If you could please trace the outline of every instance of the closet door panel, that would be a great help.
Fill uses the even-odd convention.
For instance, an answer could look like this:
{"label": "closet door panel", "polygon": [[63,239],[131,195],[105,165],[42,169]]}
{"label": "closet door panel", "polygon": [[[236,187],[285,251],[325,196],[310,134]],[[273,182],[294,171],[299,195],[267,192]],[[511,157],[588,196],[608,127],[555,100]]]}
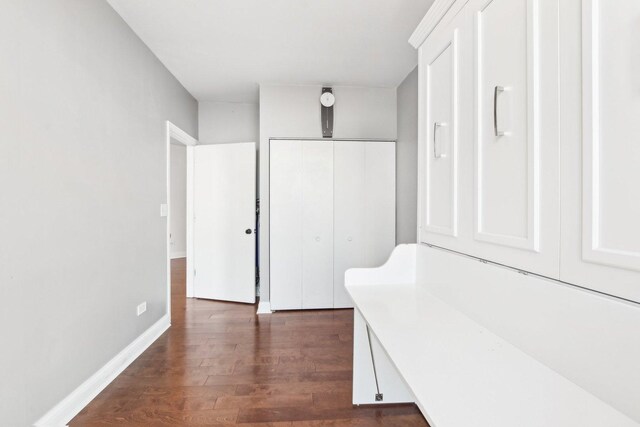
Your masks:
{"label": "closet door panel", "polygon": [[333,142],[325,141],[303,141],[302,146],[302,308],[308,309],[333,307],[333,157]]}
{"label": "closet door panel", "polygon": [[386,262],[396,244],[396,206],[395,201],[396,171],[395,164],[396,154],[394,142],[370,142],[365,144],[365,219],[365,232],[366,238],[364,243],[365,251],[366,267],[380,266]]}
{"label": "closet door panel", "polygon": [[302,141],[282,141],[270,142],[270,284],[270,295],[272,310],[302,309],[303,227],[303,161]]}
{"label": "closet door panel", "polygon": [[342,141],[335,141],[334,146],[334,266],[334,308],[352,307],[352,302],[344,286],[344,276],[346,269],[366,266],[366,218],[368,214],[366,207],[367,190],[365,157],[366,143],[362,142]]}

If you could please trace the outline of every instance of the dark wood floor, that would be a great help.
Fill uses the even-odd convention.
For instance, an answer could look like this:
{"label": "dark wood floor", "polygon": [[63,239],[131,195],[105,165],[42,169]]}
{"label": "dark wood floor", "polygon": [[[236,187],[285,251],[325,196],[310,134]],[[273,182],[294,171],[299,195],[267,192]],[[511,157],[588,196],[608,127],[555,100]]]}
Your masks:
{"label": "dark wood floor", "polygon": [[353,310],[289,312],[255,316],[256,306],[185,298],[185,260],[173,260],[172,265],[172,327],[133,363],[71,422],[70,427],[115,424],[133,426],[188,425],[233,425],[273,427],[306,426],[389,426],[408,427],[428,425],[414,405],[383,407],[353,407],[351,403],[352,345]]}

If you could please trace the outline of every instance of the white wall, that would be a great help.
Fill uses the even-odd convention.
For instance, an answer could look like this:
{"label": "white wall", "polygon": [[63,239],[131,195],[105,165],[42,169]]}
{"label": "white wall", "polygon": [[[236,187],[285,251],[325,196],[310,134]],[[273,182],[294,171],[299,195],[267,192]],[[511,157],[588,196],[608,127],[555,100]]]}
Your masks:
{"label": "white wall", "polygon": [[171,258],[179,258],[186,257],[186,155],[186,145],[172,142],[171,147],[170,181],[171,185],[170,192],[170,204],[171,210],[170,225],[171,241],[170,252]]}
{"label": "white wall", "polygon": [[[321,93],[322,85],[260,85],[260,104],[259,191],[261,203],[260,236],[260,301],[269,301],[269,180],[269,153],[268,142],[270,138],[286,137],[322,139],[319,98]],[[336,99],[334,110],[334,139],[396,139],[397,127],[396,88],[374,88],[341,86],[333,88]]]}
{"label": "white wall", "polygon": [[[2,425],[19,427],[31,425],[166,313],[166,218],[159,217],[160,204],[166,203],[166,156],[165,119],[197,137],[197,103],[104,0],[3,1],[0,16],[0,211],[0,333],[0,417]],[[148,311],[137,318],[136,305],[146,300]]]}
{"label": "white wall", "polygon": [[259,104],[241,103],[209,102],[199,102],[199,133],[200,143],[207,144],[235,142],[257,142],[259,137]]}
{"label": "white wall", "polygon": [[397,178],[396,182],[397,224],[396,228],[397,234],[397,243],[415,243],[417,239],[417,204],[418,134],[418,68],[416,67],[405,79],[397,89],[397,121],[398,125],[397,140]]}

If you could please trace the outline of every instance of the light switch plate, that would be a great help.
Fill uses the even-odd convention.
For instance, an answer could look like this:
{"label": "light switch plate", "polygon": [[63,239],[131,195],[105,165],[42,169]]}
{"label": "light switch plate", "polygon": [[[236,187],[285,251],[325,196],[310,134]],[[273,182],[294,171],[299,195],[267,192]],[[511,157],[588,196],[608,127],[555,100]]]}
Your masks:
{"label": "light switch plate", "polygon": [[160,216],[163,217],[167,217],[168,215],[168,204],[161,204],[160,207]]}

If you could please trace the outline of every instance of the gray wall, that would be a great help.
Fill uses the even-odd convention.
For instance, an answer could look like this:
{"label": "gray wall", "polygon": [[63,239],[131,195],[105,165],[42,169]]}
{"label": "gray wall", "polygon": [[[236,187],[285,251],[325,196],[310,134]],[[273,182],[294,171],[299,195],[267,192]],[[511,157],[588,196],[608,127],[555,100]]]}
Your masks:
{"label": "gray wall", "polygon": [[417,239],[417,171],[418,161],[417,157],[418,125],[418,68],[416,67],[405,79],[397,89],[397,196],[397,243],[415,243]]}
{"label": "gray wall", "polygon": [[[269,139],[281,137],[308,138],[322,138],[320,119],[320,104],[319,100],[322,86],[308,85],[260,85],[260,111],[259,182],[261,205],[260,236],[260,297],[262,301],[269,301],[269,218],[268,214],[269,204],[268,194],[269,182]],[[397,113],[395,88],[383,88],[349,87],[333,87],[336,100],[334,111],[334,139],[396,139],[396,129]]]}
{"label": "gray wall", "polygon": [[[0,171],[0,300],[0,424],[19,427],[32,424],[166,313],[166,218],[159,217],[159,205],[166,202],[165,120],[169,120],[196,137],[197,129],[197,104],[104,0],[24,0],[3,2],[0,17]],[[147,300],[149,310],[137,318],[136,305]]]}
{"label": "gray wall", "polygon": [[199,137],[202,144],[226,143],[231,142],[258,142],[259,134],[259,104],[241,103],[209,102],[199,102]]}

